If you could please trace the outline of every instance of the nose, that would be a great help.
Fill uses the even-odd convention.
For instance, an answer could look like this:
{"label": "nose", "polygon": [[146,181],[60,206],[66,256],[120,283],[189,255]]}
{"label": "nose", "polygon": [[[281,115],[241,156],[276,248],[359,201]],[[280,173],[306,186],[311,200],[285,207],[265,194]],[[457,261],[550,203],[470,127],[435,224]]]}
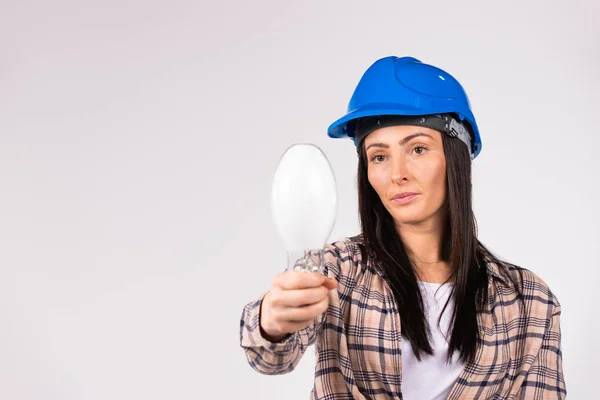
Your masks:
{"label": "nose", "polygon": [[392,164],[391,174],[390,178],[393,183],[399,183],[403,181],[407,181],[410,174],[408,166],[406,156],[402,155],[397,156]]}

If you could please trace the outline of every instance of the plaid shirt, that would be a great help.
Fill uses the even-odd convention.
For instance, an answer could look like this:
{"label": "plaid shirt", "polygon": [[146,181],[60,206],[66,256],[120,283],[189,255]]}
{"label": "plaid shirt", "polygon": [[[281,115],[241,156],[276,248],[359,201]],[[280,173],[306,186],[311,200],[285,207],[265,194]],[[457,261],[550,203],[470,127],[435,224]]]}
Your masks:
{"label": "plaid shirt", "polygon": [[[382,274],[369,263],[362,264],[360,251],[356,245],[357,235],[325,246],[325,275],[338,281],[338,289],[330,292],[330,304],[328,310],[311,324],[278,343],[271,343],[262,337],[259,326],[259,315],[262,298],[245,305],[241,319],[240,340],[250,366],[261,373],[271,375],[288,373],[293,370],[308,347],[315,343],[316,365],[314,386],[311,392],[311,399],[339,400],[344,399],[402,399],[401,323],[396,301]],[[448,399],[565,399],[566,391],[562,370],[560,318],[561,311],[560,304],[544,282],[529,270],[508,264],[501,266],[489,262],[487,266],[489,274],[489,301],[485,309],[477,312],[481,338],[475,361],[467,364],[452,389]],[[517,292],[508,274],[522,284],[524,302],[517,300]]]}

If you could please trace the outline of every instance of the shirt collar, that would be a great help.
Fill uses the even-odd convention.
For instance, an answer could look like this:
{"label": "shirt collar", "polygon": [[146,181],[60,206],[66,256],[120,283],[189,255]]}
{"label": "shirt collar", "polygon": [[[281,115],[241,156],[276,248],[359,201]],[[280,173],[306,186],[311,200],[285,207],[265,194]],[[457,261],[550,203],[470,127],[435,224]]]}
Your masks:
{"label": "shirt collar", "polygon": [[484,254],[484,261],[486,264],[487,271],[489,275],[501,281],[506,284],[510,284],[511,282],[510,278],[508,277],[507,272],[503,269],[493,260],[488,256]]}
{"label": "shirt collar", "polygon": [[[493,260],[491,256],[484,251],[483,256],[484,262],[485,262],[488,274],[494,278],[501,281],[506,284],[511,285],[511,280],[508,276],[506,270],[502,268]],[[351,238],[350,242],[353,246],[358,243],[360,244],[364,244],[364,235],[361,233]],[[385,273],[377,268],[376,267],[376,272],[379,273],[385,280]]]}

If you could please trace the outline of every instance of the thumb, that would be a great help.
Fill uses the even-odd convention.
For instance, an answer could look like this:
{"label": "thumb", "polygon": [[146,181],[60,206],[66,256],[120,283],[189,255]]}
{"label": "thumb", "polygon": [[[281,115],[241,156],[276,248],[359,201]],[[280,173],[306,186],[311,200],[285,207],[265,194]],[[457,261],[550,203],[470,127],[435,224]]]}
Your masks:
{"label": "thumb", "polygon": [[328,290],[331,290],[336,288],[338,283],[337,282],[336,280],[328,278],[324,278],[324,280],[323,285],[327,287]]}

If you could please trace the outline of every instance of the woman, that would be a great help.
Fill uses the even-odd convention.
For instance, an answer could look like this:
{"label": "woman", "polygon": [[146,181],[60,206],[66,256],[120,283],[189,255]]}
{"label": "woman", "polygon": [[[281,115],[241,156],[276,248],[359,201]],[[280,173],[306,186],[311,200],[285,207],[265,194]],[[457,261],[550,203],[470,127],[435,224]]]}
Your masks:
{"label": "woman", "polygon": [[447,72],[409,57],[386,57],[375,62],[364,74],[356,88],[345,116],[329,126],[329,137],[351,137],[358,151],[358,192],[362,234],[325,246],[325,274],[286,272],[276,276],[269,291],[262,298],[245,306],[241,323],[241,344],[252,367],[263,374],[280,374],[292,371],[309,345],[316,344],[316,370],[312,399],[505,399],[509,398],[562,399],[567,395],[561,365],[560,304],[544,282],[529,270],[498,260],[478,241],[471,199],[471,162],[481,151],[479,132],[463,87]]}

